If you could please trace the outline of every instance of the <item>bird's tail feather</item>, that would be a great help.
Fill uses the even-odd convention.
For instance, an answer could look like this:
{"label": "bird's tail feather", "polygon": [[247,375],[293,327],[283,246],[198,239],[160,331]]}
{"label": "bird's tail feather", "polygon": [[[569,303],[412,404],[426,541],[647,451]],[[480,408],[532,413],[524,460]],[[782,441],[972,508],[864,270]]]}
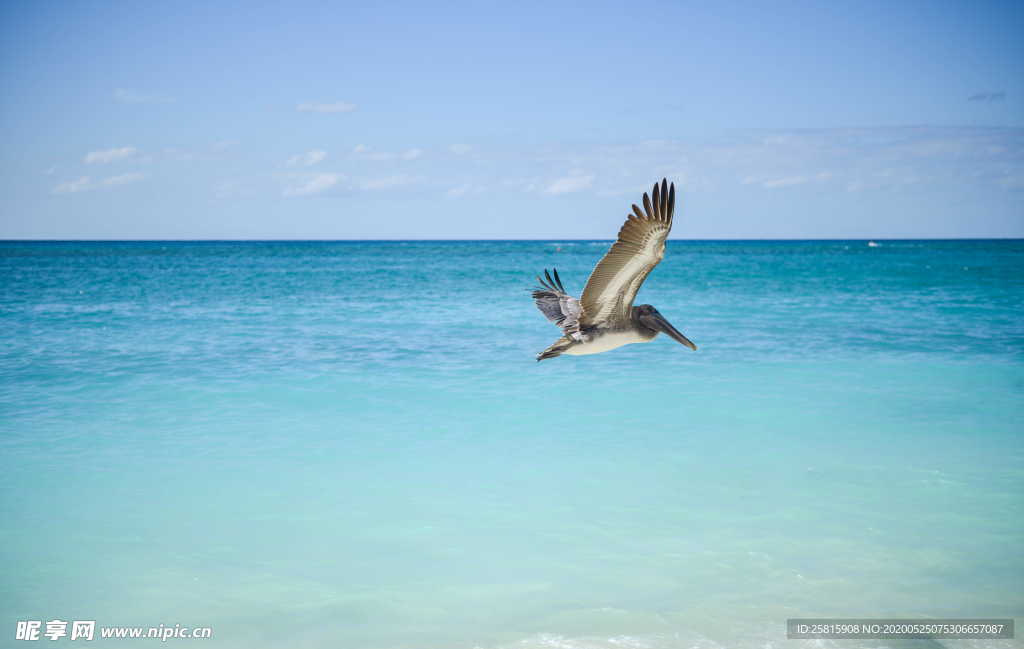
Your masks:
{"label": "bird's tail feather", "polygon": [[556,357],[565,352],[568,348],[572,346],[573,342],[568,339],[563,337],[558,340],[536,356],[538,362],[543,360]]}

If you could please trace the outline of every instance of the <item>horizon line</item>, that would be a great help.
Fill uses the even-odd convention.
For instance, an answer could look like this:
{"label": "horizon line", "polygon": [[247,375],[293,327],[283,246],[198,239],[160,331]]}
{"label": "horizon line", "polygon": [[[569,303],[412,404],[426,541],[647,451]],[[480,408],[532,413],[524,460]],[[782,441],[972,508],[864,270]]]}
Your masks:
{"label": "horizon line", "polygon": [[[338,239],[320,238],[240,238],[236,239],[218,238],[72,238],[68,239],[48,238],[43,239],[29,238],[0,238],[0,244],[13,243],[213,243],[217,242],[256,243],[350,243],[371,242],[376,243],[399,242],[615,242],[615,238],[432,238],[344,238]],[[838,237],[813,237],[801,238],[793,237],[771,238],[668,238],[667,241],[694,242],[745,242],[760,241],[785,242],[842,241],[1024,241],[1024,236],[998,236],[996,237],[858,237],[854,238]]]}

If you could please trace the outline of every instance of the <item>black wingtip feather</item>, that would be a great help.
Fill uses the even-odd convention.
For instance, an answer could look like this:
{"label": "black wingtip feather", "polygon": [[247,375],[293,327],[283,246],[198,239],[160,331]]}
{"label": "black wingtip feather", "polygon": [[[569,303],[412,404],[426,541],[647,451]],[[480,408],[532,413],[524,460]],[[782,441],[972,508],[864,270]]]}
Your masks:
{"label": "black wingtip feather", "polygon": [[[660,183],[654,182],[650,194],[644,192],[643,199],[644,212],[637,204],[632,204],[632,210],[636,217],[642,220],[647,219],[667,222],[671,222],[674,216],[675,196],[674,183],[669,184],[666,177]],[[633,219],[633,214],[628,216]]]}
{"label": "black wingtip feather", "polygon": [[663,220],[668,221],[668,212],[669,208],[668,203],[668,194],[667,179],[663,178],[661,185],[661,197],[662,203],[660,212]]}

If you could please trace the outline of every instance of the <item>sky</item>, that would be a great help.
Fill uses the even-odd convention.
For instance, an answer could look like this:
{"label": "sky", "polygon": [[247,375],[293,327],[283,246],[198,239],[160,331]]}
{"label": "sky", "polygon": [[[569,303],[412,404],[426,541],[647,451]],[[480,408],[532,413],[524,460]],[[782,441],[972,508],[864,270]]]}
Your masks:
{"label": "sky", "polygon": [[1024,4],[1017,2],[712,2],[228,3],[224,2],[120,3],[114,2],[3,3],[0,7],[0,122],[0,239],[612,239],[633,202],[656,180],[668,176],[679,192],[674,239],[1024,237]]}

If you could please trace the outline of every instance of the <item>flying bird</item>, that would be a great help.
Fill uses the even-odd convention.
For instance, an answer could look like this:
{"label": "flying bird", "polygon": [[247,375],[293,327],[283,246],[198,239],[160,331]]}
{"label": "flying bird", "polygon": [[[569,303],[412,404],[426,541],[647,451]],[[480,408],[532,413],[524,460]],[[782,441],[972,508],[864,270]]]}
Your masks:
{"label": "flying bird", "polygon": [[555,268],[550,274],[545,268],[544,279],[537,277],[539,286],[531,292],[537,308],[551,321],[561,328],[564,335],[538,355],[538,361],[563,355],[584,355],[605,352],[627,344],[649,342],[662,332],[694,351],[697,346],[674,327],[651,305],[632,306],[636,295],[647,276],[663,258],[666,239],[672,227],[675,198],[674,184],[669,186],[664,178],[660,186],[655,182],[650,198],[646,192],[643,196],[644,210],[633,204],[631,213],[620,230],[616,241],[593,270],[579,299],[569,296]]}

